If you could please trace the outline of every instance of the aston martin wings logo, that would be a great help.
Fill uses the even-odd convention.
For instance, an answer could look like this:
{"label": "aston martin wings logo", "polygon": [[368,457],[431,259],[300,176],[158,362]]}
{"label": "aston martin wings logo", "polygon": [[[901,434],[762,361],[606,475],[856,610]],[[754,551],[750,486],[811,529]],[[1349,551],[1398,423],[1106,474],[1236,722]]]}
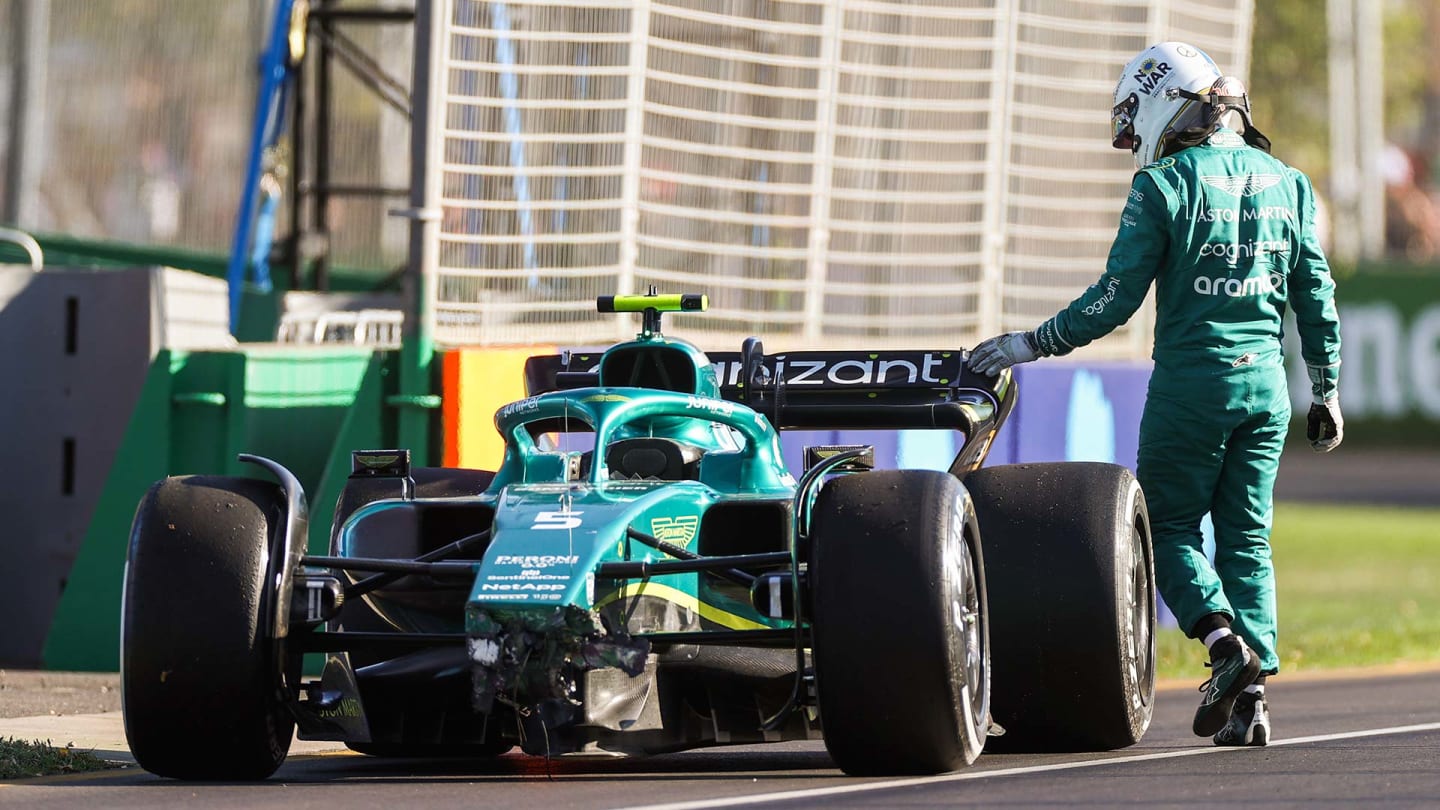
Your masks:
{"label": "aston martin wings logo", "polygon": [[1201,176],[1201,181],[1206,185],[1231,195],[1242,197],[1250,197],[1272,187],[1281,181],[1281,176],[1272,174],[1253,174],[1237,176],[1215,175]]}
{"label": "aston martin wings logo", "polygon": [[663,517],[651,519],[651,533],[659,540],[684,547],[688,545],[694,538],[698,528],[698,516],[691,515],[673,518]]}

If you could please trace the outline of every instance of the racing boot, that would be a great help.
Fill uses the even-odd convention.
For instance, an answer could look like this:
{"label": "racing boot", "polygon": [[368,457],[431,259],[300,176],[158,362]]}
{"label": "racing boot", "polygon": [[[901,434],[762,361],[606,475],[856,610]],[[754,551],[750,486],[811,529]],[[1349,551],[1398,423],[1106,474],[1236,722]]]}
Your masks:
{"label": "racing boot", "polygon": [[1263,694],[1246,692],[1237,697],[1229,722],[1212,738],[1216,746],[1264,746],[1268,744],[1271,731],[1268,709]]}
{"label": "racing boot", "polygon": [[1237,697],[1259,676],[1260,668],[1259,658],[1238,635],[1231,634],[1215,642],[1210,651],[1211,661],[1207,665],[1211,670],[1211,676],[1199,688],[1205,694],[1195,715],[1192,729],[1197,736],[1212,736],[1221,730],[1229,720]]}

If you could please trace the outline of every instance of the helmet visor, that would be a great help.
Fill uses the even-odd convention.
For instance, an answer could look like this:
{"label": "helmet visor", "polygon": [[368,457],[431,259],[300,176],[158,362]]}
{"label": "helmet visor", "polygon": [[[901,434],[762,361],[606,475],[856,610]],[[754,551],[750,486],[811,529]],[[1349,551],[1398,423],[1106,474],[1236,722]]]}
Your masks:
{"label": "helmet visor", "polygon": [[1139,105],[1138,97],[1132,92],[1127,98],[1112,108],[1112,147],[1133,152],[1135,145],[1134,117]]}

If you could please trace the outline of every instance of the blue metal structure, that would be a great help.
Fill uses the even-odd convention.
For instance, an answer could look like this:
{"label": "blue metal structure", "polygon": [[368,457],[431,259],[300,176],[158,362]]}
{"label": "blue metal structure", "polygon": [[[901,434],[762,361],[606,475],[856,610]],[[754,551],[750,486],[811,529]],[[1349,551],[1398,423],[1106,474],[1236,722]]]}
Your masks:
{"label": "blue metal structure", "polygon": [[285,126],[285,111],[300,55],[297,50],[303,51],[303,39],[291,39],[296,0],[276,0],[271,27],[259,65],[260,75],[250,149],[227,273],[229,288],[229,322],[232,335],[238,329],[241,297],[246,277],[247,266],[252,269],[251,279],[261,290],[268,291],[271,287],[268,259],[269,242],[273,237],[275,213],[278,206],[279,185],[269,185],[261,190],[267,152],[273,149]]}

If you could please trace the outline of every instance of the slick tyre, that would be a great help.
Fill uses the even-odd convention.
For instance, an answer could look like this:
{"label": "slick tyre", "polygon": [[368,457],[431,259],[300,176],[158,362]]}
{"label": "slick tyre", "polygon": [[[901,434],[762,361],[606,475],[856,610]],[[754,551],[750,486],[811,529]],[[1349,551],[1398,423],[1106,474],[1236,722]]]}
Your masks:
{"label": "slick tyre", "polygon": [[993,751],[1097,751],[1121,748],[1138,742],[1151,722],[1155,683],[1155,603],[1148,513],[1139,484],[1128,470],[1117,465],[1079,462],[1001,466],[972,472],[963,480],[974,504],[985,546],[992,636],[993,719],[1005,732],[988,743]]}
{"label": "slick tyre", "polygon": [[151,487],[140,503],[132,527],[122,603],[121,673],[125,731],[132,753],[143,768],[164,777],[198,780],[256,780],[270,776],[285,759],[293,732],[293,720],[282,704],[281,667],[266,629],[273,621],[273,595],[267,585],[267,565],[276,536],[285,527],[284,496],[276,484],[245,478],[190,476],[164,479]]}
{"label": "slick tyre", "polygon": [[963,487],[948,473],[900,469],[835,477],[820,490],[811,515],[808,578],[812,600],[813,658],[825,745],[839,767],[851,775],[924,774],[952,771],[972,763],[981,752],[987,733],[990,692],[986,586],[975,518]]}

